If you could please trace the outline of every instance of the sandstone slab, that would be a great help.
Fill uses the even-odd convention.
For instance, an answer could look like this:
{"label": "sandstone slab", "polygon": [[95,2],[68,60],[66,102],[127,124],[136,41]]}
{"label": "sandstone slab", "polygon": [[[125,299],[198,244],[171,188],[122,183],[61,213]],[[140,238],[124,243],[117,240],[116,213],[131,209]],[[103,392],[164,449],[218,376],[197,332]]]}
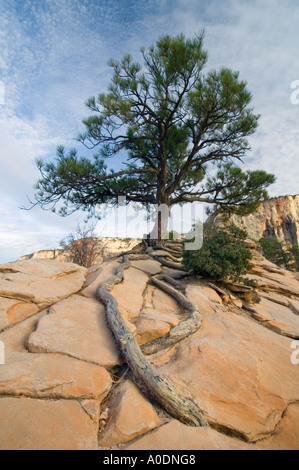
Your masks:
{"label": "sandstone slab", "polygon": [[176,347],[166,365],[158,369],[173,380],[186,393],[190,393],[204,412],[209,422],[227,429],[232,433],[243,437],[249,441],[255,441],[273,432],[280,420],[288,403],[297,401],[299,397],[298,376],[298,368],[292,365],[290,358],[291,344],[289,339],[278,335],[249,319],[229,312],[217,312],[213,315],[204,316],[202,329],[186,342]]}
{"label": "sandstone slab", "polygon": [[166,314],[171,313],[175,315],[179,314],[180,310],[180,309],[177,303],[171,296],[164,292],[158,289],[153,290],[152,299],[152,305],[154,310],[155,310],[161,314]]}
{"label": "sandstone slab", "polygon": [[299,316],[297,315],[289,308],[276,302],[273,302],[267,299],[263,298],[260,303],[255,305],[254,308],[258,315],[258,319],[263,322],[266,322],[265,326],[272,329],[278,333],[295,339],[299,338]]}
{"label": "sandstone slab", "polygon": [[89,269],[86,277],[86,281],[84,285],[82,292],[81,290],[81,295],[94,298],[96,297],[99,285],[105,282],[114,275],[116,270],[119,265],[119,261],[109,261],[111,262],[106,262],[101,265],[94,266]]}
{"label": "sandstone slab", "polygon": [[160,320],[158,316],[146,315],[141,315],[138,319],[136,323],[137,336],[136,337],[137,341],[140,346],[152,341],[165,335],[170,332],[170,326],[167,322]]}
{"label": "sandstone slab", "polygon": [[115,345],[115,342],[109,329],[106,323],[105,310],[103,305],[97,300],[83,297],[78,295],[74,295],[69,298],[58,303],[50,308],[50,313],[39,321],[37,330],[30,335],[28,342],[28,348],[30,352],[41,353],[60,353],[88,362],[102,366],[106,368],[110,368],[121,363],[120,355]]}
{"label": "sandstone slab", "polygon": [[132,261],[132,263],[131,263],[133,267],[142,271],[149,275],[155,275],[161,272],[161,264],[158,262],[154,260],[140,260],[136,261]]}
{"label": "sandstone slab", "polygon": [[299,450],[299,403],[295,404],[290,404],[287,409],[282,419],[272,436],[261,441],[258,445],[264,450]]}
{"label": "sandstone slab", "polygon": [[258,287],[263,290],[268,292],[272,291],[286,296],[290,296],[294,295],[299,296],[299,282],[296,274],[286,270],[282,270],[282,269],[278,272],[271,272],[263,267],[263,265],[257,267],[255,266],[246,277],[257,282]]}
{"label": "sandstone slab", "polygon": [[124,276],[124,280],[121,284],[115,285],[111,292],[111,293],[116,299],[118,303],[119,310],[121,314],[129,319],[129,320],[138,317],[142,308],[143,304],[143,296],[147,283],[149,279],[147,275],[143,272],[134,268],[130,268],[125,271]]}
{"label": "sandstone slab", "polygon": [[[7,326],[11,326],[24,320],[38,312],[39,308],[36,304],[29,302],[24,302],[17,300],[0,297],[0,331],[2,330]],[[6,319],[6,325],[1,329],[1,318]]]}
{"label": "sandstone slab", "polygon": [[27,260],[8,264],[0,266],[0,296],[35,303],[41,308],[50,305],[79,291],[82,287],[85,280],[86,269],[76,265],[68,263],[61,263],[51,260]]}
{"label": "sandstone slab", "polygon": [[179,422],[174,420],[149,434],[139,439],[126,447],[126,450],[171,450],[176,451],[199,450],[255,450],[256,446],[247,444],[239,440],[224,435],[210,428],[198,428],[186,426]]}
{"label": "sandstone slab", "polygon": [[44,354],[16,353],[8,353],[6,359],[6,364],[1,366],[0,385],[0,395],[8,395],[25,396],[35,398],[95,398],[101,401],[105,398],[111,388],[112,382],[111,378],[106,369],[95,365],[86,363],[72,358],[60,355]]}
{"label": "sandstone slab", "polygon": [[9,326],[9,319],[6,313],[0,310],[0,332],[2,331]]}
{"label": "sandstone slab", "polygon": [[195,285],[188,285],[186,289],[186,297],[193,303],[197,306],[201,314],[213,314],[215,311],[215,307],[208,296],[206,295],[207,290],[204,290],[201,286]]}
{"label": "sandstone slab", "polygon": [[7,329],[0,334],[0,339],[5,345],[6,351],[21,352],[27,352],[27,345],[28,339],[31,334],[35,330],[39,320],[48,313],[44,310],[35,315]]}
{"label": "sandstone slab", "polygon": [[103,432],[100,434],[99,445],[103,447],[111,447],[115,445],[129,441],[157,427],[161,424],[160,420],[153,407],[137,388],[131,381],[127,381],[119,386],[115,396],[110,404],[110,408],[113,412]]}
{"label": "sandstone slab", "polygon": [[73,400],[60,400],[56,401],[25,398],[0,398],[0,450],[98,450],[97,437],[97,432],[92,420],[77,401]]}

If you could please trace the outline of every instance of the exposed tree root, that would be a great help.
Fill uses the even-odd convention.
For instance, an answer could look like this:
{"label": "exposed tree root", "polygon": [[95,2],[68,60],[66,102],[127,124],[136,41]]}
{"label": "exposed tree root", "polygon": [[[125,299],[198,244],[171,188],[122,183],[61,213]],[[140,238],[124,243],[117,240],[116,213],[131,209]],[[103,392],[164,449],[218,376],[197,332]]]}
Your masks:
{"label": "exposed tree root", "polygon": [[[118,309],[117,301],[109,292],[115,284],[121,282],[124,277],[123,270],[131,265],[125,256],[124,263],[119,266],[115,275],[105,283],[98,286],[98,297],[105,304],[107,320],[120,350],[132,372],[136,383],[174,417],[187,425],[196,426],[206,426],[208,425],[201,411],[194,401],[181,395],[171,381],[157,371],[148,361],[143,354],[133,335],[127,326]],[[175,297],[181,305],[191,311],[190,319],[181,323],[182,327],[188,336],[192,330],[190,327],[190,320],[194,320],[198,328],[201,323],[201,316],[194,305],[187,300],[183,295],[159,279],[152,278],[154,283]],[[176,327],[172,336],[175,338],[175,343],[181,337],[181,333],[175,333]]]}
{"label": "exposed tree root", "polygon": [[[183,294],[177,291],[177,287],[175,289],[158,278],[158,276],[153,276],[151,280],[154,285],[173,297],[177,301],[180,306],[189,312],[189,318],[170,330],[169,334],[168,334],[156,341],[147,344],[142,347],[142,352],[147,355],[154,354],[159,351],[167,348],[181,341],[197,331],[201,327],[202,321],[202,316],[195,305],[189,301],[187,299]],[[164,280],[169,279],[169,276],[163,276]],[[172,282],[179,282],[172,279]],[[182,285],[180,289],[185,289]]]}
{"label": "exposed tree root", "polygon": [[159,256],[154,256],[154,259],[160,263],[164,266],[165,266],[172,269],[180,271],[184,271],[187,272],[186,268],[185,268],[179,263],[178,263],[167,261],[163,258]]}

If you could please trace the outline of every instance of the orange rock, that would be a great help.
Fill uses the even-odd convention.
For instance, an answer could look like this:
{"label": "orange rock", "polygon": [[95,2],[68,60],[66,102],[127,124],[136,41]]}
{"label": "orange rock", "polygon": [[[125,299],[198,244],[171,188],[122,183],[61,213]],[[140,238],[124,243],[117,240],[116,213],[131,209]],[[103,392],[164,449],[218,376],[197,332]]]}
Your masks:
{"label": "orange rock", "polygon": [[149,434],[139,439],[125,448],[127,451],[134,450],[172,450],[176,451],[187,450],[257,450],[256,446],[247,444],[239,440],[224,435],[210,428],[198,428],[186,426],[174,420]]}
{"label": "orange rock", "polygon": [[170,325],[164,321],[162,321],[158,318],[154,318],[153,316],[141,315],[138,319],[136,323],[137,335],[136,339],[137,339],[139,345],[143,345],[158,338],[162,337],[167,334],[170,330]]}
{"label": "orange rock", "polygon": [[254,314],[253,313],[253,317],[261,321],[268,322],[264,325],[280,334],[294,338],[299,338],[299,316],[297,315],[289,308],[276,302],[273,302],[267,299],[263,298],[260,303],[254,305],[254,309],[258,315]]}
{"label": "orange rock", "polygon": [[179,313],[180,309],[176,301],[169,295],[163,291],[159,290],[160,289],[155,289],[153,292],[152,304],[154,309],[155,310],[161,314],[168,313],[177,314]]}
{"label": "orange rock", "polygon": [[172,379],[181,389],[191,394],[197,401],[210,423],[216,423],[236,434],[244,436],[247,440],[254,441],[274,431],[280,421],[286,405],[299,399],[298,376],[298,368],[291,363],[290,340],[277,334],[250,320],[226,311],[204,316],[202,329],[187,341],[176,347],[172,355],[173,359],[164,366],[159,367],[160,372]]}
{"label": "orange rock", "polygon": [[158,262],[154,260],[140,260],[138,261],[132,261],[132,263],[131,263],[133,267],[142,271],[149,275],[153,275],[157,274],[161,272],[161,264]]}
{"label": "orange rock", "polygon": [[197,306],[202,315],[208,314],[212,314],[215,312],[215,308],[210,300],[206,294],[207,291],[202,288],[201,286],[197,285],[188,285],[186,290],[186,294],[187,298]]}
{"label": "orange rock", "polygon": [[124,276],[125,278],[123,283],[114,286],[111,292],[116,299],[118,303],[120,313],[129,319],[129,320],[138,317],[143,305],[143,296],[147,283],[149,279],[147,275],[143,272],[137,269],[133,268],[129,268],[128,270],[125,270]]}
{"label": "orange rock", "polygon": [[50,314],[44,317],[40,320],[36,331],[30,335],[28,342],[28,348],[30,352],[41,353],[62,353],[81,360],[99,365],[108,368],[112,367],[121,363],[121,359],[114,340],[106,322],[104,306],[98,300],[83,297],[78,295],[74,295],[67,299],[56,304],[50,308]]}
{"label": "orange rock", "polygon": [[74,400],[60,400],[56,401],[25,398],[0,398],[0,414],[1,418],[0,435],[0,450],[98,450],[97,437],[97,431],[91,419],[78,402]]}
{"label": "orange rock", "polygon": [[116,270],[119,265],[119,261],[111,261],[89,268],[85,283],[81,295],[94,298],[96,297],[97,291],[99,285],[107,281],[112,276],[115,274]]}
{"label": "orange rock", "polygon": [[0,389],[0,395],[20,395],[35,398],[97,398],[100,402],[106,397],[112,385],[112,381],[110,375],[104,368],[73,359],[62,355],[44,354],[14,353],[10,353],[6,355],[6,364],[1,366]]}
{"label": "orange rock", "polygon": [[69,263],[61,263],[51,260],[29,260],[20,262],[10,263],[0,266],[0,296],[11,298],[23,301],[32,302],[36,304],[41,308],[50,305],[79,291],[83,285],[87,271],[85,268]]}
{"label": "orange rock", "polygon": [[27,352],[27,342],[30,335],[36,328],[38,321],[48,313],[45,309],[37,314],[7,329],[0,334],[0,339],[5,345],[6,351],[23,352]]}
{"label": "orange rock", "polygon": [[[23,302],[19,300],[11,299],[0,297],[0,327],[0,331],[4,329],[5,327],[10,326],[25,320],[27,318],[37,313],[39,308],[36,304],[29,302]],[[2,317],[2,323],[1,321]]]}
{"label": "orange rock", "polygon": [[299,450],[299,407],[298,403],[296,404],[290,404],[287,409],[281,421],[277,427],[273,435],[259,442],[260,447],[265,450]]}
{"label": "orange rock", "polygon": [[99,437],[99,445],[102,447],[111,447],[121,443],[127,442],[155,428],[161,424],[160,420],[153,407],[137,388],[131,381],[127,381],[119,386],[112,402],[109,407],[113,412],[104,430]]}

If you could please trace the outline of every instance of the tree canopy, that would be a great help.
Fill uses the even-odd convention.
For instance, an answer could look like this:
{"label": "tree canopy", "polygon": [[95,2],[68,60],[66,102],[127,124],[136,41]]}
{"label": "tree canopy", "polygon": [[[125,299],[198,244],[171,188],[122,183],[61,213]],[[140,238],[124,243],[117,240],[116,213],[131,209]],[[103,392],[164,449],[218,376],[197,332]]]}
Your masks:
{"label": "tree canopy", "polygon": [[[190,39],[181,34],[175,37],[165,35],[159,38],[155,45],[147,49],[141,49],[144,64],[136,63],[130,55],[125,55],[120,61],[110,60],[113,73],[108,92],[88,99],[86,104],[92,115],[83,120],[85,131],[77,139],[90,149],[98,149],[92,158],[80,157],[76,150],[65,151],[63,147],[58,148],[56,157],[52,162],[37,161],[41,176],[36,185],[35,205],[54,210],[58,204],[60,215],[67,215],[79,209],[91,212],[102,202],[116,204],[119,196],[125,196],[128,203],[132,201],[147,204],[165,204],[169,206],[197,201],[213,204],[213,210],[231,213],[247,214],[256,209],[260,201],[267,197],[267,187],[275,181],[274,176],[262,171],[242,171],[240,165],[250,148],[247,138],[256,131],[259,117],[250,106],[252,98],[245,81],[240,79],[239,73],[226,68],[210,70],[204,75],[203,70],[207,62],[207,53],[203,47],[204,33]],[[117,171],[109,168],[109,158],[118,155],[125,160]]]}

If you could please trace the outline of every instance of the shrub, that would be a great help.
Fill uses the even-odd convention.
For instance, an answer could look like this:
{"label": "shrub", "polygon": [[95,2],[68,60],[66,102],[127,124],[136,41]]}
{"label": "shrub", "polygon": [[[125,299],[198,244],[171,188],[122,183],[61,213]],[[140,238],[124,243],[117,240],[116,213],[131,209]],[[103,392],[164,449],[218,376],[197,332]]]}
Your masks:
{"label": "shrub", "polygon": [[250,268],[249,262],[252,257],[251,252],[243,243],[247,236],[247,232],[234,225],[224,228],[213,227],[205,225],[204,230],[204,237],[202,249],[192,251],[184,250],[183,255],[183,262],[186,267],[193,270],[196,273],[215,280],[230,280],[236,282],[244,281],[242,277]]}
{"label": "shrub", "polygon": [[94,232],[95,228],[95,225],[91,226],[86,226],[82,227],[79,225],[74,233],[70,233],[66,238],[60,241],[60,245],[65,251],[67,256],[68,262],[74,263],[87,268],[91,267],[95,262],[100,253],[100,243]]}
{"label": "shrub", "polygon": [[268,260],[281,267],[294,271],[296,270],[299,271],[299,250],[298,246],[293,246],[290,244],[279,240],[273,237],[274,238],[263,238],[258,241],[259,245],[263,254]]}

